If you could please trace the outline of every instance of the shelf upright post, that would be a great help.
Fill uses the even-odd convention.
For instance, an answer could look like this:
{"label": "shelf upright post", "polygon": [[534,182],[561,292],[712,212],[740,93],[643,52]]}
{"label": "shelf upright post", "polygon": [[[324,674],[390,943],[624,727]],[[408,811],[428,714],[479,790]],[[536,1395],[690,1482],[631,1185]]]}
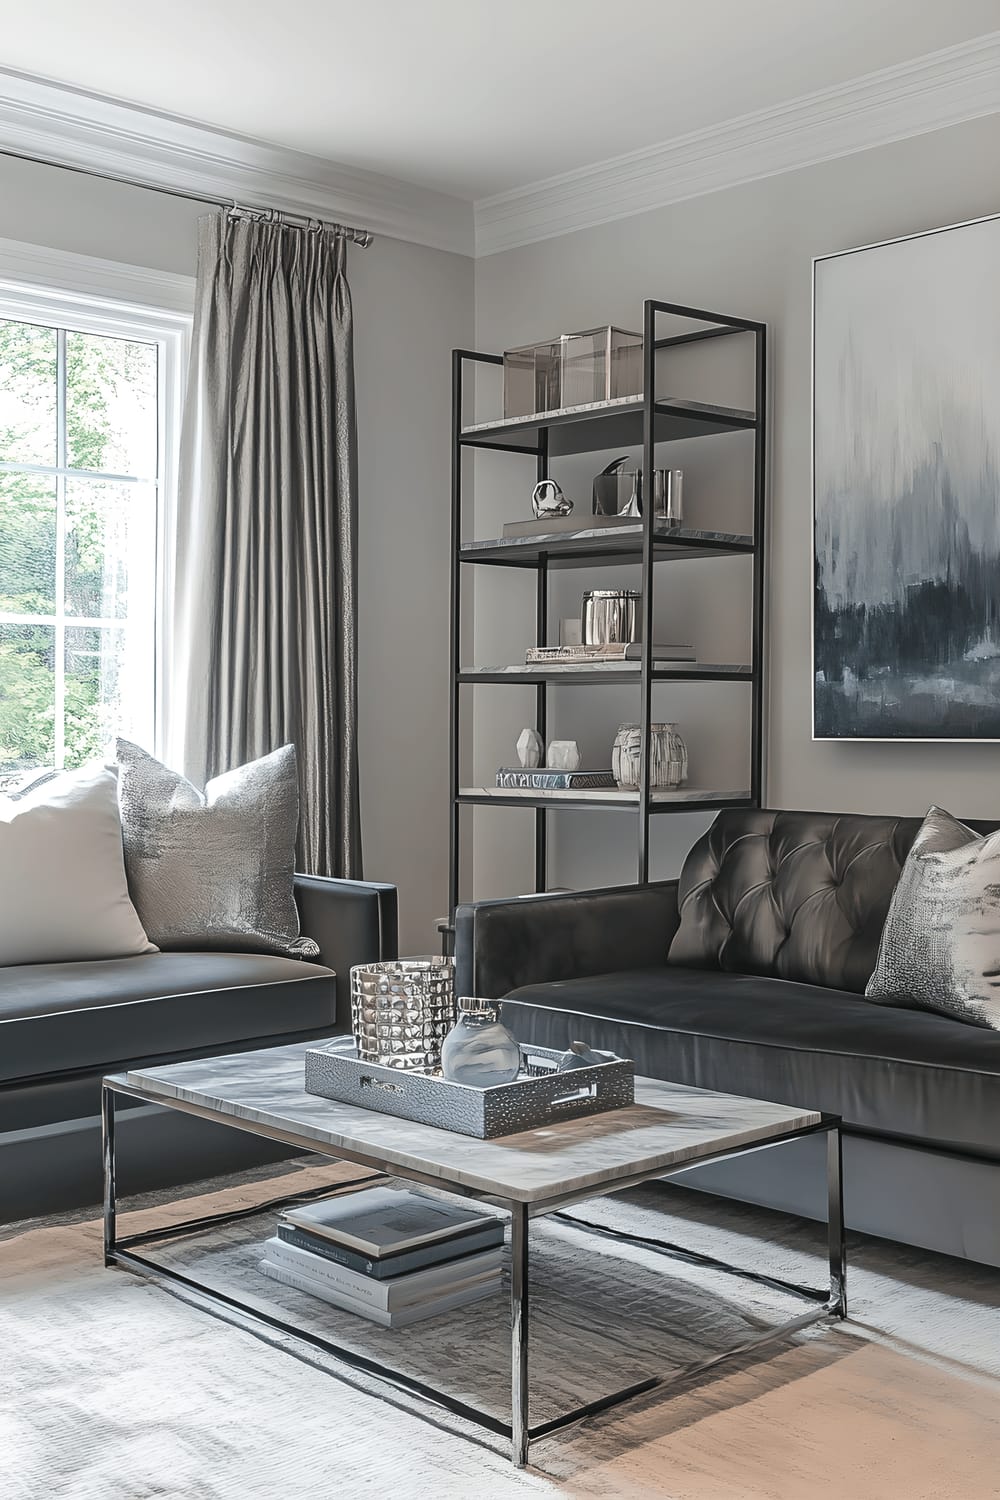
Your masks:
{"label": "shelf upright post", "polygon": [[642,634],[640,732],[641,736],[637,881],[644,884],[649,879],[649,850],[651,778],[651,713],[654,562],[654,457],[656,400],[655,385],[655,344],[656,304],[648,298],[644,303],[643,326],[643,440],[642,481],[643,508],[642,523]]}
{"label": "shelf upright post", "polygon": [[[503,357],[464,349],[452,349],[452,445],[451,492],[450,652],[451,689],[450,704],[450,737],[449,746],[451,811],[449,849],[449,921],[453,926],[455,911],[460,899],[460,849],[461,815],[459,799],[461,763],[461,734],[460,719],[461,699],[462,595],[461,581],[462,575],[461,547],[462,543],[464,382],[465,362],[496,366],[503,366]],[[502,444],[487,444],[500,450],[534,454],[536,449]]]}
{"label": "shelf upright post", "polygon": [[460,728],[461,602],[462,474],[463,454],[460,438],[463,421],[463,351],[455,348],[452,352],[452,423],[450,621],[449,650],[451,679],[449,753],[450,834],[449,839],[449,923],[453,923],[459,896],[460,825],[461,813],[458,797],[460,782]]}
{"label": "shelf upright post", "polygon": [[765,680],[764,647],[765,565],[767,543],[765,518],[766,492],[767,398],[767,330],[765,324],[756,324],[754,333],[755,358],[753,556],[752,659],[751,798],[754,805],[761,807],[765,795],[764,774],[764,702]]}
{"label": "shelf upright post", "polygon": [[[542,557],[536,572],[536,646],[547,646],[549,593],[547,558]],[[538,807],[535,811],[535,889],[539,894],[547,889],[547,807]],[[544,746],[547,742],[547,684],[543,682],[536,687],[536,728]],[[538,433],[538,451],[536,461],[536,476],[539,481],[548,478],[548,429],[542,426]]]}

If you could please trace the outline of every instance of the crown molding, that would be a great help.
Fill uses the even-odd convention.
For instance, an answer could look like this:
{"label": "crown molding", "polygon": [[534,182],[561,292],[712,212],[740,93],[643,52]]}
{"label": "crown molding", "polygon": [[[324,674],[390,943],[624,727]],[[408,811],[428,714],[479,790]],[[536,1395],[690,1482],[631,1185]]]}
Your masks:
{"label": "crown molding", "polygon": [[475,205],[476,255],[483,256],[625,218],[674,203],[954,125],[1000,111],[1000,30],[769,109],[754,112],[647,148],[480,200]]}
{"label": "crown molding", "polygon": [[204,197],[207,203],[236,201],[370,228],[373,233],[468,255],[474,253],[472,205],[459,198],[212,128],[208,126],[17,71],[0,68],[0,144],[10,152],[119,179]]}
{"label": "crown molding", "polygon": [[463,199],[241,136],[13,70],[0,69],[0,144],[10,152],[112,178],[191,194],[210,203],[235,201],[364,226],[374,233],[461,254],[483,256],[625,218],[660,207],[1000,112],[1000,30],[766,110],[754,112],[644,149],[477,201],[474,207]]}

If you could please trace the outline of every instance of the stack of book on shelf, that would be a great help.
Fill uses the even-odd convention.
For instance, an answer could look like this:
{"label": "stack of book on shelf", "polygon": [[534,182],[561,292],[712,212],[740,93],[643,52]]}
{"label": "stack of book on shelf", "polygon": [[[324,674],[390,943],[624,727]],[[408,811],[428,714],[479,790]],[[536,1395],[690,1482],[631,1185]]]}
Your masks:
{"label": "stack of book on shelf", "polygon": [[[579,644],[532,647],[526,651],[525,661],[527,665],[548,664],[596,664],[641,661],[643,656],[643,646],[641,642],[594,645]],[[649,648],[652,661],[696,662],[696,655],[690,644],[654,644]]]}
{"label": "stack of book on shelf", "polygon": [[641,523],[639,518],[623,515],[582,515],[578,513],[567,516],[547,516],[537,519],[503,523],[502,534],[504,538],[523,537],[604,530],[630,526],[638,530]]}
{"label": "stack of book on shelf", "polygon": [[496,774],[496,786],[501,789],[522,790],[596,790],[613,789],[616,785],[613,773],[609,770],[589,771],[564,771],[551,768],[528,769],[524,768],[500,768]]}
{"label": "stack of book on shelf", "polygon": [[504,1228],[503,1220],[476,1210],[406,1190],[375,1187],[282,1212],[275,1236],[266,1242],[260,1269],[269,1277],[392,1329],[489,1297],[499,1290]]}

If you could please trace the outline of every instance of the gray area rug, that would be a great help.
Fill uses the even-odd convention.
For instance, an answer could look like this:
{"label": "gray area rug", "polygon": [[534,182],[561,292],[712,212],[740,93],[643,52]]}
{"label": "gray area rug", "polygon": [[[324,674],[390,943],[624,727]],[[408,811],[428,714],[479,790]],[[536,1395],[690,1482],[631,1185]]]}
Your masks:
{"label": "gray area rug", "polygon": [[[861,1237],[852,1242],[849,1323],[819,1325],[690,1380],[668,1397],[656,1392],[534,1444],[531,1471],[514,1472],[500,1442],[274,1335],[267,1343],[162,1287],[101,1265],[99,1224],[90,1215],[73,1216],[0,1230],[0,1494],[7,1500],[147,1500],[261,1500],[273,1496],[330,1497],[661,1496],[679,1500],[811,1500],[812,1496],[854,1500],[987,1500],[1000,1492],[1000,1273]],[[675,1370],[749,1338],[803,1309],[797,1298],[550,1219],[534,1223],[532,1418],[536,1421],[649,1373]],[[399,1332],[382,1330],[262,1279],[256,1263],[276,1215],[266,1211],[194,1241],[166,1242],[154,1253],[214,1284],[271,1307],[504,1417],[510,1409],[506,1302],[499,1298]],[[689,1246],[760,1272],[818,1286],[826,1279],[822,1227],[653,1184],[635,1192],[578,1206],[572,1215]],[[156,1195],[123,1222],[123,1232],[244,1206],[358,1175],[356,1168],[307,1164],[203,1186],[196,1200],[173,1206]]]}

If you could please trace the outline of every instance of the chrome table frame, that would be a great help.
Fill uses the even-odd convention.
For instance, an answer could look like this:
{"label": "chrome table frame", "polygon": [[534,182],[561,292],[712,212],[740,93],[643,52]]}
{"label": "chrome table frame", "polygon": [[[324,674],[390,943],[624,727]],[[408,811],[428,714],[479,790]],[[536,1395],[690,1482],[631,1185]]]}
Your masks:
{"label": "chrome table frame", "polygon": [[[234,1312],[248,1331],[264,1337],[269,1329],[287,1334],[343,1363],[413,1395],[508,1440],[513,1465],[526,1466],[531,1442],[653,1389],[668,1389],[734,1356],[778,1340],[823,1318],[843,1319],[846,1315],[846,1252],[843,1216],[841,1118],[824,1114],[816,1125],[777,1133],[773,1138],[711,1153],[671,1170],[646,1171],[530,1204],[482,1192],[442,1178],[395,1166],[388,1172],[376,1154],[339,1148],[336,1154],[318,1149],[314,1141],[288,1130],[240,1120],[180,1099],[156,1096],[129,1085],[120,1074],[102,1081],[102,1120],[104,1169],[104,1263],[183,1287],[214,1313],[232,1320]],[[509,1424],[405,1373],[229,1295],[136,1252],[142,1246],[195,1233],[311,1197],[329,1196],[356,1186],[357,1180],[245,1209],[126,1236],[117,1235],[116,1145],[116,1096],[126,1096],[171,1107],[337,1161],[348,1161],[373,1170],[372,1180],[390,1177],[498,1206],[509,1214],[511,1227],[511,1420]],[[664,1376],[651,1376],[533,1427],[529,1423],[530,1219],[553,1213],[586,1231],[638,1244],[667,1256],[702,1265],[796,1295],[813,1304],[807,1311],[724,1352]],[[743,1269],[681,1247],[583,1222],[563,1212],[573,1204],[623,1191],[651,1180],[669,1179],[694,1166],[730,1159],[820,1132],[827,1135],[829,1288],[813,1289]]]}

